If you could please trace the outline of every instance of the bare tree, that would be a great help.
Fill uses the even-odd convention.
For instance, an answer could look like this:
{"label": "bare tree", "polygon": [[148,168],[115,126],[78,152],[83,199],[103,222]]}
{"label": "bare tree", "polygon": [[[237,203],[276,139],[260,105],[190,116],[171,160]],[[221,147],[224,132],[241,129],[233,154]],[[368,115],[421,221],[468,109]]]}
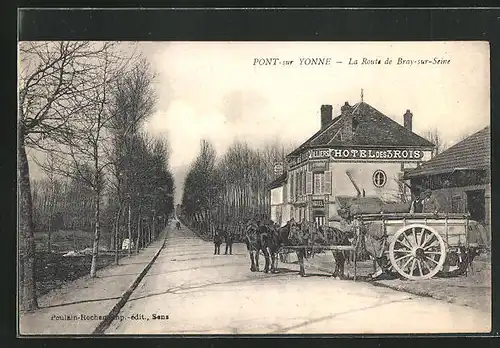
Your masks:
{"label": "bare tree", "polygon": [[[113,143],[111,156],[113,165],[112,170],[113,177],[112,181],[117,196],[118,210],[125,210],[124,205],[128,203],[130,209],[132,203],[131,196],[133,190],[133,164],[130,160],[134,155],[134,148],[133,144],[137,139],[137,135],[142,124],[153,112],[156,101],[156,97],[153,86],[155,76],[147,60],[141,59],[127,73],[120,76],[112,97],[110,111],[112,115],[109,126]],[[118,226],[115,232],[115,260],[118,261],[118,246],[119,234]],[[131,240],[131,218],[132,210],[128,209],[130,217],[128,221],[129,240]],[[129,257],[131,252],[131,245],[129,241]]]}
{"label": "bare tree", "polygon": [[[259,149],[253,149],[243,142],[235,141],[223,156],[215,161],[215,165],[203,165],[203,163],[212,163],[212,160],[201,160],[201,158],[213,158],[204,152],[203,143],[198,157],[193,163],[185,181],[182,205],[182,214],[184,219],[198,229],[206,230],[205,226],[209,225],[209,231],[215,226],[241,231],[240,221],[250,218],[269,218],[270,210],[270,200],[268,188],[268,184],[276,177],[274,173],[274,163],[283,161],[285,155],[290,149],[285,147],[278,142],[270,143]],[[207,202],[210,210],[205,209]]]}
{"label": "bare tree", "polygon": [[73,116],[78,115],[86,106],[86,99],[81,97],[86,91],[90,76],[88,62],[103,51],[103,45],[97,45],[87,42],[21,42],[19,48],[20,66],[18,92],[18,149],[17,154],[19,221],[19,233],[21,238],[20,249],[20,262],[22,266],[20,293],[22,310],[29,311],[38,308],[36,297],[36,287],[34,277],[35,251],[29,166],[26,151],[26,147],[43,149],[46,140],[56,141],[62,137],[71,137],[72,133],[70,125]]}
{"label": "bare tree", "polygon": [[81,109],[71,123],[71,131],[64,134],[51,144],[50,151],[54,161],[50,163],[42,164],[42,168],[51,173],[56,173],[69,177],[76,175],[86,183],[93,193],[94,215],[93,223],[94,235],[90,276],[95,278],[97,269],[97,261],[101,229],[101,210],[102,198],[105,182],[106,169],[110,164],[107,150],[111,145],[107,128],[112,116],[109,110],[110,92],[115,85],[119,77],[124,71],[127,63],[115,50],[115,46],[107,43],[100,53],[94,56],[92,60],[86,63],[87,69],[86,76],[85,93],[80,94],[77,99],[86,107]]}
{"label": "bare tree", "polygon": [[436,155],[442,152],[447,149],[447,145],[446,144],[443,140],[442,136],[438,129],[434,128],[435,129],[430,129],[426,131],[423,135],[423,137],[435,145],[434,154],[435,155]]}

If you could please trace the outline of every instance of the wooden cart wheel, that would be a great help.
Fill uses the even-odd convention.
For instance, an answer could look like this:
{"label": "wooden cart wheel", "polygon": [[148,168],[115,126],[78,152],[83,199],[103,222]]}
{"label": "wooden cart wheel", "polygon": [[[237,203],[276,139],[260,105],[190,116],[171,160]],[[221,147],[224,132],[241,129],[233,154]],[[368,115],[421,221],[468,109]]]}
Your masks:
{"label": "wooden cart wheel", "polygon": [[442,269],[446,256],[446,251],[445,244],[441,236],[431,227],[421,224],[412,224],[403,227],[395,233],[389,247],[389,255],[393,268],[400,274],[406,278],[415,280],[422,279],[428,279],[434,276]]}

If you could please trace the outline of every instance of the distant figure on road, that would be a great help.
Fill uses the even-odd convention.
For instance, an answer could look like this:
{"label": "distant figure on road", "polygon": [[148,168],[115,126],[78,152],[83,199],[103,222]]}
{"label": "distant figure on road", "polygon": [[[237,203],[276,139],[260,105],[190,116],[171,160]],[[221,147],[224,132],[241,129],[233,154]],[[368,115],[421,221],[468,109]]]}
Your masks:
{"label": "distant figure on road", "polygon": [[214,255],[218,254],[219,256],[220,254],[220,246],[222,243],[222,239],[218,232],[216,232],[214,236],[214,244],[215,248],[214,251]]}
{"label": "distant figure on road", "polygon": [[176,228],[179,230],[181,226],[180,222],[178,220],[176,223]]}
{"label": "distant figure on road", "polygon": [[234,240],[234,236],[232,231],[226,231],[225,236],[225,240],[226,246],[225,251],[225,255],[227,255],[229,248],[229,252],[231,256],[232,254],[232,245]]}

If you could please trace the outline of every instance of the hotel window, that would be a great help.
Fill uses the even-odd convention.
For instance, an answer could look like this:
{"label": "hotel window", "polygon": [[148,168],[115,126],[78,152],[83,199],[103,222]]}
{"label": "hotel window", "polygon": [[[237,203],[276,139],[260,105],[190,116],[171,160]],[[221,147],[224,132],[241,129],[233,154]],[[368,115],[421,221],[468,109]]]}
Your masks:
{"label": "hotel window", "polygon": [[304,195],[305,193],[305,179],[306,177],[305,172],[301,171],[297,173],[297,184],[296,182],[297,188],[297,195]]}
{"label": "hotel window", "polygon": [[387,177],[385,172],[381,170],[376,170],[373,175],[373,182],[375,186],[380,188],[384,186],[386,186],[385,185],[387,181]]}
{"label": "hotel window", "polygon": [[316,194],[320,194],[324,193],[324,172],[314,172],[313,175],[313,193]]}

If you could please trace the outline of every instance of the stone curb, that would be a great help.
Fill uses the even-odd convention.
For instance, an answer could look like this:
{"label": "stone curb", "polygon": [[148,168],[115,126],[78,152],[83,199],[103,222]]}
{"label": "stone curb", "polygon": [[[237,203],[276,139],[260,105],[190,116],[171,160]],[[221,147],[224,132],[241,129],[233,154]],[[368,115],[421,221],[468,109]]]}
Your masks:
{"label": "stone curb", "polygon": [[105,331],[109,327],[120,311],[124,306],[130,297],[133,292],[137,287],[152,266],[155,261],[161,252],[165,248],[168,232],[166,232],[163,242],[161,246],[155,254],[151,260],[141,272],[136,279],[129,288],[106,316],[104,320],[99,323],[99,324],[94,330],[92,334],[95,335],[103,335]]}

